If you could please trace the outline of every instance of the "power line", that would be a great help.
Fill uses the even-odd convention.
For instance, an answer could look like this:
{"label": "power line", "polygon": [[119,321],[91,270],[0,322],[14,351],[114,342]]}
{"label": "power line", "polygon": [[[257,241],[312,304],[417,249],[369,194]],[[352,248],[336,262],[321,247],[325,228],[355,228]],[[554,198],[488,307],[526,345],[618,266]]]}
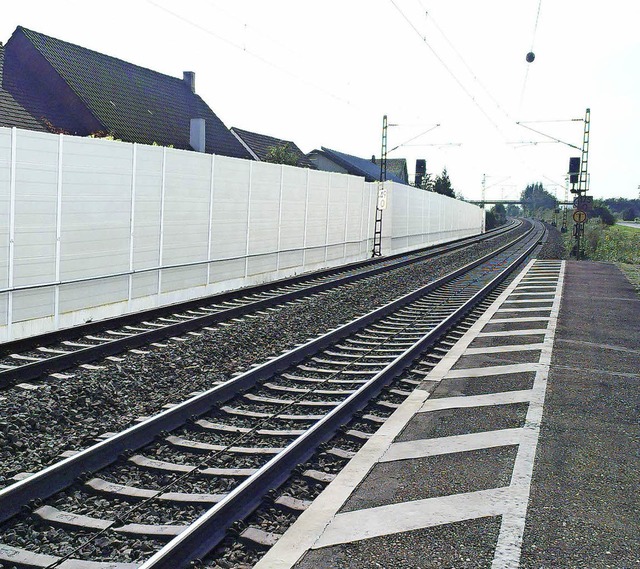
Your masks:
{"label": "power line", "polygon": [[511,116],[506,111],[492,94],[486,87],[462,55],[453,44],[436,21],[432,14],[426,10],[421,0],[417,0],[425,13],[425,17],[431,22],[446,42],[451,48],[464,66],[471,75],[473,79],[480,87],[496,106],[509,120],[513,120]]}
{"label": "power line", "polygon": [[471,99],[474,104],[491,124],[501,135],[503,134],[500,128],[480,105],[473,95],[463,84],[460,80],[430,44],[406,15],[398,6],[394,0],[390,0],[391,3],[406,22],[420,38],[424,45],[429,49],[467,96]]}
{"label": "power line", "polygon": [[246,47],[234,42],[207,28],[157,3],[153,0],[147,0],[147,3],[181,21],[217,39],[238,50],[251,56],[261,62],[289,76],[302,83],[304,83],[340,102],[349,106],[352,106],[351,102],[298,75],[283,67],[282,67],[258,54],[246,49]]}

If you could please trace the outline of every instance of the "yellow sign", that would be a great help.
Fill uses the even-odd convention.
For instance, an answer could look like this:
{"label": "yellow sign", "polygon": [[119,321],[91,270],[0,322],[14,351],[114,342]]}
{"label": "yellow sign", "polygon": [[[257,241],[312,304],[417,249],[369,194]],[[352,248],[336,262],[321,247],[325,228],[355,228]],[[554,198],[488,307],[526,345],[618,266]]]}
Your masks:
{"label": "yellow sign", "polygon": [[577,223],[582,223],[586,221],[587,215],[584,211],[582,211],[578,210],[573,213],[573,220]]}

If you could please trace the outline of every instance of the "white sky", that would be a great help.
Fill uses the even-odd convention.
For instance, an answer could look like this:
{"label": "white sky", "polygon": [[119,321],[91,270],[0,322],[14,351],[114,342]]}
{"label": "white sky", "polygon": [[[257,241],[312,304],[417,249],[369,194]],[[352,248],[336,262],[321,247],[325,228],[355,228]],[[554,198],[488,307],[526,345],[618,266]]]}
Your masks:
{"label": "white sky", "polygon": [[[580,156],[580,151],[532,132],[515,122],[542,121],[527,126],[581,148],[586,107],[591,109],[589,164],[593,196],[638,198],[640,190],[640,2],[634,0],[272,0],[2,0],[0,41],[7,42],[17,24],[179,78],[184,70],[196,71],[196,90],[226,125],[294,141],[305,152],[324,146],[362,157],[380,156],[382,116],[387,113],[390,125],[387,145],[390,150],[440,123],[438,127],[388,155],[407,158],[412,176],[416,158],[427,158],[427,170],[435,175],[447,167],[454,189],[469,199],[480,199],[482,179],[486,174],[487,199],[517,197],[528,183],[541,181],[549,191],[564,197],[564,178],[570,156]],[[536,60],[529,65],[524,57],[533,48]]]}

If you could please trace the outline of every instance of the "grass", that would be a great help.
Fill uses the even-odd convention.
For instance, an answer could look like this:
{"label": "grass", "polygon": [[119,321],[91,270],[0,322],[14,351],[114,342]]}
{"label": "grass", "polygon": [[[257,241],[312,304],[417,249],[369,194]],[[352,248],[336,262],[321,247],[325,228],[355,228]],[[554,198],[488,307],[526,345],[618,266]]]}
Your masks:
{"label": "grass", "polygon": [[[597,219],[587,223],[585,227],[585,255],[590,260],[616,263],[619,268],[623,271],[636,290],[640,294],[640,227],[631,227],[619,225],[609,226],[603,226]],[[570,251],[574,241],[568,232],[565,236],[565,243]]]}

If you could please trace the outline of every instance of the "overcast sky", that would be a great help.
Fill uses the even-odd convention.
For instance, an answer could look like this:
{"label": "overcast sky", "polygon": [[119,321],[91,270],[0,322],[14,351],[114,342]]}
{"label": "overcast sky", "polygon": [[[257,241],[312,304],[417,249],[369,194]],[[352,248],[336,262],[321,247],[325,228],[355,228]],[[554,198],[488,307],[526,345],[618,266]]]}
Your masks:
{"label": "overcast sky", "polygon": [[[589,167],[592,196],[637,198],[640,191],[640,3],[636,0],[422,0],[180,0],[4,0],[0,22],[0,41],[7,42],[17,24],[179,78],[185,70],[196,72],[196,90],[228,127],[237,127],[294,141],[305,153],[322,146],[363,157],[380,156],[382,116],[388,114],[389,126],[388,141],[389,157],[406,157],[413,176],[416,158],[426,158],[428,171],[438,175],[446,166],[455,190],[468,199],[479,199],[485,175],[487,199],[517,197],[528,183],[542,182],[549,191],[564,197],[564,179],[570,156],[579,156],[582,143],[586,107],[591,109]],[[527,52],[535,52],[535,62],[526,63]]]}

